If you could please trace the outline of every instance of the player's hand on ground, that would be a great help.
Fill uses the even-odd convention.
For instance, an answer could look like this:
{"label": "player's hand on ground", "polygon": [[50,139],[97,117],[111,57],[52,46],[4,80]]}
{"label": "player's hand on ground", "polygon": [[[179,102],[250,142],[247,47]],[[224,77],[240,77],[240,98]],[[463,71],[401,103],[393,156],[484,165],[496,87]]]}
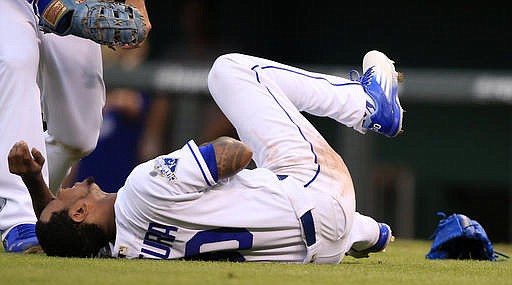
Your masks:
{"label": "player's hand on ground", "polygon": [[30,152],[28,145],[23,141],[19,141],[12,147],[9,153],[8,158],[9,171],[14,174],[24,177],[39,175],[41,172],[45,159],[41,153],[34,147]]}

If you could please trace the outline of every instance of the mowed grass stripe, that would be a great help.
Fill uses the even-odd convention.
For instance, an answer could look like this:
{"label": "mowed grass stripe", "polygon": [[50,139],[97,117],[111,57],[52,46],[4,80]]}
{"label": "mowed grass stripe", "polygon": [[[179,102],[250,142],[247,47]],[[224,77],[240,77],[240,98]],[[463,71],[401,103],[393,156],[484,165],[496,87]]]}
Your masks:
{"label": "mowed grass stripe", "polygon": [[[262,263],[241,263],[139,260],[55,258],[39,254],[33,255],[9,254],[0,252],[0,284],[56,284],[94,284],[138,285],[147,284],[263,284],[267,285],[330,284],[369,284],[373,285],[386,284],[452,284],[512,284],[512,261],[498,262],[445,260],[441,261],[426,260],[424,256],[429,250],[431,241],[402,240],[398,239],[384,253],[374,254],[369,259],[355,259],[347,256],[341,265],[334,265]],[[510,254],[512,253],[512,244],[497,244],[494,249]]]}

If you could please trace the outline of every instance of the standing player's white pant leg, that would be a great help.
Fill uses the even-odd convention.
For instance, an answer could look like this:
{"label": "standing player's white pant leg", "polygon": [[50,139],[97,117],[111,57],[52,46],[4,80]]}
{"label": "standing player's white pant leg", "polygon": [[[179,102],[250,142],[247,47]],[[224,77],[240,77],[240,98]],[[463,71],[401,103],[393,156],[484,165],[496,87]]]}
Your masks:
{"label": "standing player's white pant leg", "polygon": [[46,138],[50,176],[50,187],[54,193],[58,190],[61,183],[73,163],[93,151],[96,146],[102,122],[102,109],[105,103],[105,88],[103,80],[103,74],[101,52],[100,46],[92,41],[73,36],[62,37],[51,34],[44,34],[42,44],[42,54],[40,70],[40,79],[42,83],[42,96],[44,117],[47,124]]}
{"label": "standing player's white pant leg", "polygon": [[[0,60],[0,147],[0,231],[3,240],[10,229],[19,224],[35,224],[36,220],[28,191],[20,178],[9,172],[7,159],[8,153],[14,143],[20,140],[26,141],[29,146],[38,148],[45,155],[45,147],[43,137],[43,130],[41,118],[40,97],[39,89],[36,83],[37,69],[39,58],[38,40],[37,36],[38,30],[35,17],[29,4],[25,1],[12,1],[0,1]],[[43,177],[47,180],[46,164],[43,169]]]}

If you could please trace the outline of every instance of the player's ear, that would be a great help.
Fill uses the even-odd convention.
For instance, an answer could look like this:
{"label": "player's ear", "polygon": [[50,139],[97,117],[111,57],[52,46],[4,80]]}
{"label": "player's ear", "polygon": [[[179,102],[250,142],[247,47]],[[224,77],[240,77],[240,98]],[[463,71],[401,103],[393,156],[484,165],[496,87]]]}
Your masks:
{"label": "player's ear", "polygon": [[84,221],[87,217],[89,212],[88,209],[87,203],[84,202],[86,201],[77,201],[76,203],[71,206],[69,211],[71,219],[74,221],[79,223]]}

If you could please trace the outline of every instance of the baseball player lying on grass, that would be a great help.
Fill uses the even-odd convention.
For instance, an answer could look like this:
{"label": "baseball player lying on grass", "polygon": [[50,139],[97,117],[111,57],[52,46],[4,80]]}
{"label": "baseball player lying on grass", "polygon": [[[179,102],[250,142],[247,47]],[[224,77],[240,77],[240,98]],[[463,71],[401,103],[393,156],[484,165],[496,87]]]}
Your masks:
{"label": "baseball player lying on grass", "polygon": [[[183,148],[141,164],[135,168],[117,194],[107,194],[90,178],[62,190],[55,197],[48,189],[40,173],[44,159],[37,149],[30,150],[22,140],[13,146],[8,157],[10,172],[21,176],[29,191],[38,220],[36,227],[40,244],[48,255],[88,257],[98,256],[98,251],[113,257],[139,258],[293,262],[298,263],[339,263],[345,255],[367,258],[369,253],[383,251],[392,238],[390,226],[355,212],[355,196],[351,177],[342,159],[300,112],[329,117],[362,133],[372,130],[392,138],[401,132],[402,110],[397,95],[397,73],[391,60],[378,51],[370,51],[363,59],[363,75],[352,80],[310,72],[268,60],[240,54],[230,54],[219,57],[210,71],[208,85],[213,98],[235,127],[242,141],[223,137],[201,146],[190,140]],[[252,170],[244,169],[252,158],[258,167]]]}

